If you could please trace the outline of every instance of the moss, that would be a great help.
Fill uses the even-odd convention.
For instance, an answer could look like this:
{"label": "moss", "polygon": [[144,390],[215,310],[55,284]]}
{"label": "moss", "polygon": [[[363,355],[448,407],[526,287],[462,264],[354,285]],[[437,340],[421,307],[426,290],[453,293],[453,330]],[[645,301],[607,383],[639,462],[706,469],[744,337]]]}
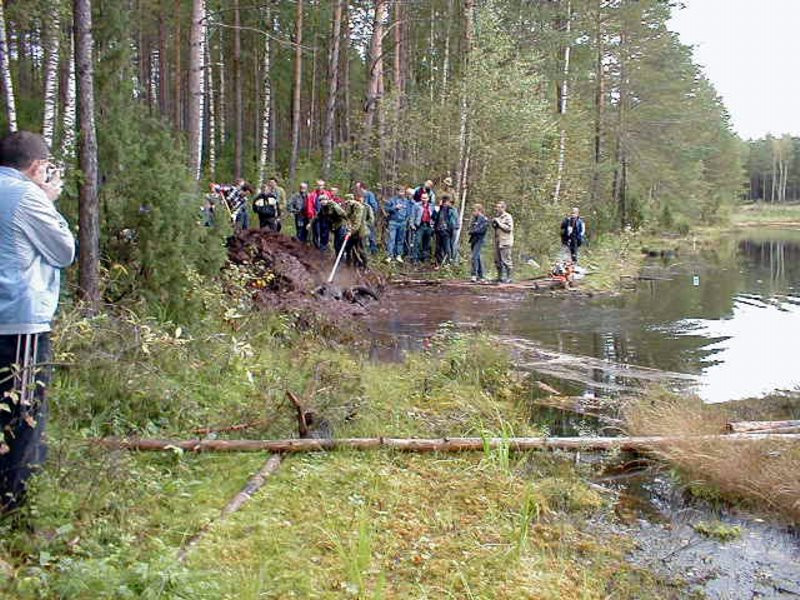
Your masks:
{"label": "moss", "polygon": [[742,533],[741,527],[737,525],[729,525],[718,520],[717,522],[700,522],[692,525],[693,529],[698,533],[704,536],[718,540],[722,542],[731,541],[740,537]]}

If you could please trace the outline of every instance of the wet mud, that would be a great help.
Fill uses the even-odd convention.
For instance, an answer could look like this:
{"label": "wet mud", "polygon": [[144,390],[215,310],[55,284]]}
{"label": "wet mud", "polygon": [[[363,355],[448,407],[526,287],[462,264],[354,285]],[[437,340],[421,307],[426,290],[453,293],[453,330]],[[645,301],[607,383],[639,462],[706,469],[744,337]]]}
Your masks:
{"label": "wet mud", "polygon": [[321,319],[338,324],[348,323],[353,316],[363,316],[382,294],[386,283],[379,274],[371,270],[356,270],[342,261],[331,284],[327,280],[334,264],[332,252],[327,253],[279,233],[263,230],[248,230],[237,234],[229,240],[228,251],[230,262],[240,267],[246,274],[246,286],[251,291],[254,304],[264,309],[296,313],[301,317]]}

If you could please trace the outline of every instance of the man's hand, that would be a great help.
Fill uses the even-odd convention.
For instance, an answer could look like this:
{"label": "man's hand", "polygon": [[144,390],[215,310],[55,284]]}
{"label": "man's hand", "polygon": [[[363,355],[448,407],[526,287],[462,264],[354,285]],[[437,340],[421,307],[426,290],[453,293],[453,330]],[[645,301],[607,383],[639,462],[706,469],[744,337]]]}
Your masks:
{"label": "man's hand", "polygon": [[61,194],[63,190],[63,182],[61,179],[60,171],[57,169],[53,170],[52,174],[48,182],[45,168],[45,175],[42,177],[34,180],[37,184],[45,193],[51,201],[55,202]]}

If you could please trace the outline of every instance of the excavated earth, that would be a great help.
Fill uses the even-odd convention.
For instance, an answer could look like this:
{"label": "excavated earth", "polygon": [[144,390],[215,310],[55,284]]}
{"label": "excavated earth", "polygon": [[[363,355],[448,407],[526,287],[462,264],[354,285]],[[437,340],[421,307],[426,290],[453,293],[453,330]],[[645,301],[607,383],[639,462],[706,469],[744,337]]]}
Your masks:
{"label": "excavated earth", "polygon": [[385,288],[385,281],[379,274],[368,269],[363,271],[352,268],[342,260],[332,283],[328,284],[327,280],[335,260],[331,248],[327,253],[282,234],[264,230],[249,230],[238,233],[228,240],[228,253],[230,262],[240,266],[245,276],[245,286],[253,292],[253,300],[257,306],[272,310],[295,313],[303,320],[320,319],[335,323],[348,321],[355,316],[362,316],[368,312],[370,304],[377,302]]}

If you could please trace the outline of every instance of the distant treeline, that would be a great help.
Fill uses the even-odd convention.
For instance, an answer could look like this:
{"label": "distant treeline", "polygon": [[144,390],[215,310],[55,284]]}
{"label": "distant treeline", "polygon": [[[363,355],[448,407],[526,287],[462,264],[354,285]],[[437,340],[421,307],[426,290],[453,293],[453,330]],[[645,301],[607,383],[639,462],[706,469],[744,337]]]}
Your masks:
{"label": "distant treeline", "polygon": [[748,179],[747,195],[750,200],[777,203],[800,200],[800,138],[786,134],[779,138],[768,134],[765,138],[747,141],[748,152],[746,164]]}

